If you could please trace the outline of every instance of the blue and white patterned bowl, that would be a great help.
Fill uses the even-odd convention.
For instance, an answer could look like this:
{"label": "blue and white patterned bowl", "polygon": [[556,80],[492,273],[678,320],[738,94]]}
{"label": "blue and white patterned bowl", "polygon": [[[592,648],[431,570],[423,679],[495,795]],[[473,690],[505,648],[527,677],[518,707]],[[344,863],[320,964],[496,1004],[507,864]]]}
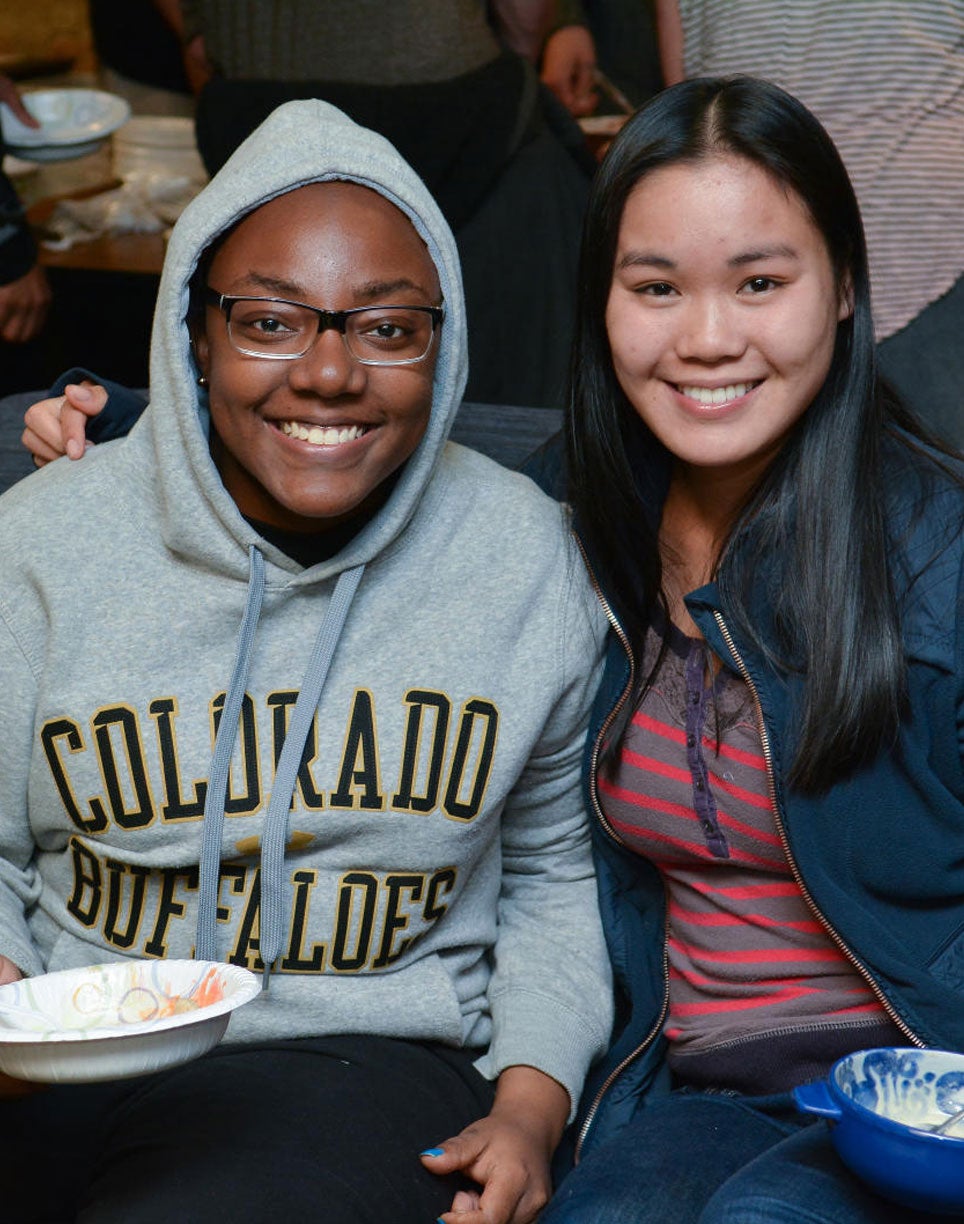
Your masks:
{"label": "blue and white patterned bowl", "polygon": [[934,1127],[946,1122],[964,1108],[964,1055],[932,1049],[877,1048],[854,1053],[835,1062],[827,1079],[796,1088],[793,1093],[799,1110],[825,1117],[830,1124],[832,1141],[840,1157],[854,1173],[879,1193],[904,1206],[927,1212],[964,1213],[964,1122],[956,1124],[944,1135],[932,1134]]}

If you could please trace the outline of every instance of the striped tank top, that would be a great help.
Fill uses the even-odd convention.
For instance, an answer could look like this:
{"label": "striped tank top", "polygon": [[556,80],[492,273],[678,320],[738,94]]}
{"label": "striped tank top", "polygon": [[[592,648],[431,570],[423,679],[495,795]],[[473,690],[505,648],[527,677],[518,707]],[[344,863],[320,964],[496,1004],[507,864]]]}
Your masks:
{"label": "striped tank top", "polygon": [[[795,882],[774,815],[754,703],[744,680],[724,667],[710,680],[713,664],[705,644],[671,628],[666,658],[628,728],[614,776],[600,778],[600,798],[605,815],[624,843],[657,866],[666,889],[668,909],[669,1013],[664,1033],[671,1043],[670,1066],[690,1083],[714,1082],[747,1090],[776,1091],[824,1070],[841,1053],[871,1044],[903,1042],[868,985],[829,936]],[[651,631],[645,666],[653,665],[660,643]],[[748,1057],[754,1074],[746,1079]]]}

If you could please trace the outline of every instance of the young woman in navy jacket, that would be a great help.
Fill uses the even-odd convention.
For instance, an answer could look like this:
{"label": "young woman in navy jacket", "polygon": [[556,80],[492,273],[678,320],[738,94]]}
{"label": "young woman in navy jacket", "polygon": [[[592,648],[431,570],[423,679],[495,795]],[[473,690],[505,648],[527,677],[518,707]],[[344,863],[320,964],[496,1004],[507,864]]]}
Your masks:
{"label": "young woman in navy jacket", "polygon": [[816,118],[777,87],[747,78],[691,80],[658,96],[626,125],[597,175],[584,233],[577,336],[565,437],[569,495],[585,555],[612,626],[608,664],[586,748],[586,774],[604,919],[618,987],[616,1040],[587,1087],[575,1141],[577,1163],[542,1218],[544,1224],[889,1222],[893,1208],[860,1186],[831,1151],[826,1125],[796,1113],[789,1093],[794,1084],[824,1075],[838,1056],[874,1045],[964,1047],[964,492],[960,459],[936,448],[876,379],[869,284],[861,217],[843,164]]}

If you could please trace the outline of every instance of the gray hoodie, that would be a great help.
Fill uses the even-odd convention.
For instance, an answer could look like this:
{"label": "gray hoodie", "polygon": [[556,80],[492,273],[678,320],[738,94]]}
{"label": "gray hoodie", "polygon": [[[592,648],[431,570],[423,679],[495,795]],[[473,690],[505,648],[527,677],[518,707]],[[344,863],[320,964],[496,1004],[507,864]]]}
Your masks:
{"label": "gray hoodie", "polygon": [[[201,957],[272,970],[270,989],[232,1016],[228,1041],[361,1031],[477,1048],[485,1075],[525,1063],[553,1075],[576,1097],[589,1062],[606,1044],[611,1021],[609,968],[600,928],[579,779],[582,745],[605,626],[573,548],[562,510],[526,479],[445,440],[466,380],[464,314],[455,242],[425,187],[389,144],[322,102],[282,106],[239,150],[183,215],[170,238],[152,338],[150,407],[128,438],[96,448],[79,464],[62,460],[13,488],[0,503],[0,951],[29,974],[127,957]],[[295,186],[326,179],[354,180],[378,191],[410,216],[438,268],[445,302],[430,423],[383,508],[336,557],[305,570],[265,540],[242,517],[212,461],[185,321],[189,279],[204,248],[240,216]]]}

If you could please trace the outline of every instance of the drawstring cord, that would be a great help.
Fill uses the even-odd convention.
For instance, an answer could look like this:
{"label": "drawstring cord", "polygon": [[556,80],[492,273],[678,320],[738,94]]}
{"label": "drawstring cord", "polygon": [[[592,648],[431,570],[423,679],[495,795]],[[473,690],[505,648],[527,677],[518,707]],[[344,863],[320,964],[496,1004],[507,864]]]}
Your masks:
{"label": "drawstring cord", "polygon": [[216,736],[204,806],[199,873],[198,916],[195,946],[195,958],[208,961],[217,961],[215,924],[219,885],[220,863],[225,801],[232,755],[238,731],[241,707],[250,668],[253,642],[262,607],[265,584],[263,556],[253,544],[249,551],[249,577],[247,598],[239,633],[233,670]]}
{"label": "drawstring cord", "polygon": [[271,969],[280,955],[287,934],[288,888],[284,873],[284,858],[290,808],[304,749],[332,661],[353,599],[364,571],[364,565],[343,572],[338,579],[327,613],[317,636],[290,720],[277,766],[263,832],[261,852],[260,953],[264,966],[262,989],[267,989]]}
{"label": "drawstring cord", "polygon": [[[261,847],[260,953],[264,967],[262,988],[267,990],[271,971],[285,943],[289,893],[283,871],[290,808],[305,745],[348,613],[364,571],[364,565],[343,572],[338,578],[328,611],[317,634],[283,743],[265,819]],[[265,586],[264,559],[254,545],[249,552],[249,586],[230,683],[217,732],[205,801],[199,872],[199,894],[195,957],[202,960],[217,960],[216,924],[225,800],[232,756],[239,729],[240,713],[250,667],[254,638],[262,607]]]}

